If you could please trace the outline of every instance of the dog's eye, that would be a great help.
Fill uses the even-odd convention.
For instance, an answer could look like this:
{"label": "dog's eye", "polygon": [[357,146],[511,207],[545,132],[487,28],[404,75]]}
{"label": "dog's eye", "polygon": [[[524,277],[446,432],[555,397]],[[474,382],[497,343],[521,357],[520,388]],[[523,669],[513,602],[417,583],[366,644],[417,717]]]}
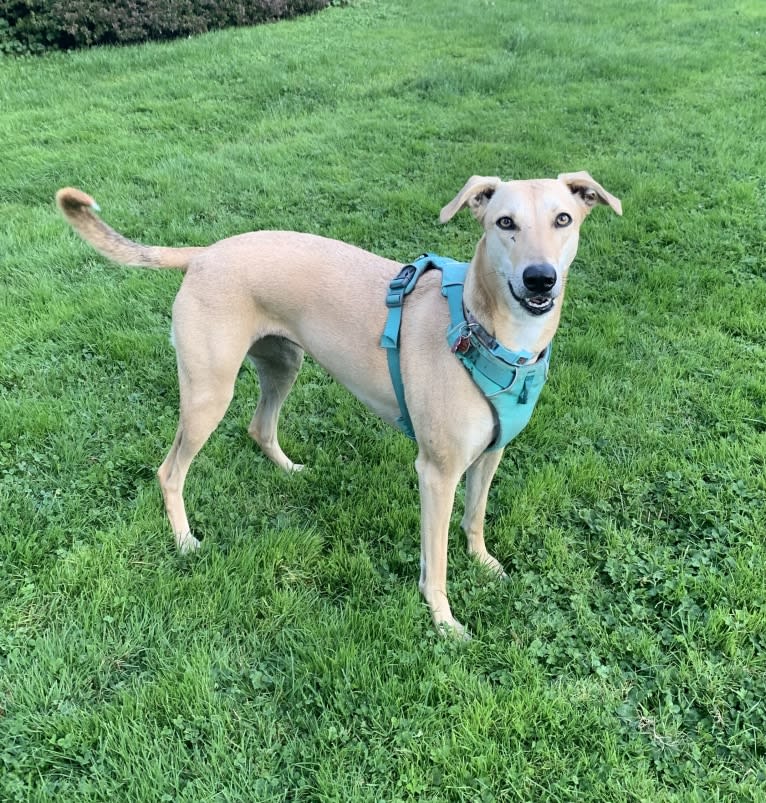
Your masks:
{"label": "dog's eye", "polygon": [[503,216],[497,220],[497,226],[504,230],[515,230],[517,227],[513,219],[509,216]]}
{"label": "dog's eye", "polygon": [[556,218],[555,223],[556,227],[561,228],[568,226],[572,221],[572,217],[567,213],[560,213]]}

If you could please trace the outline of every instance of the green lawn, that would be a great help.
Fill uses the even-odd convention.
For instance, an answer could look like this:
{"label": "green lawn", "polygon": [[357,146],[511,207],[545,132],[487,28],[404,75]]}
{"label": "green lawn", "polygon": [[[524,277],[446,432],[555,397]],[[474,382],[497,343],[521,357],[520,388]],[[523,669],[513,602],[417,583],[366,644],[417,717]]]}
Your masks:
{"label": "green lawn", "polygon": [[[165,44],[0,61],[0,800],[5,801],[689,801],[766,801],[766,115],[764,109],[766,10],[761,0],[538,0],[361,0],[314,17]],[[76,184],[97,197],[107,220],[133,238],[157,244],[201,244],[254,228],[292,228],[337,237],[404,262],[427,250],[468,260],[479,231],[467,214],[440,228],[437,213],[472,174],[535,177],[586,169],[625,204],[623,219],[597,210],[584,226],[547,386],[529,427],[507,451],[491,494],[487,542],[511,575],[503,585],[466,557],[455,514],[449,564],[452,608],[475,636],[468,644],[438,639],[418,590],[418,511],[413,444],[375,419],[310,363],[283,410],[282,445],[307,471],[288,478],[262,457],[245,432],[259,392],[252,369],[243,367],[234,404],[192,469],[185,496],[194,528],[206,538],[199,555],[177,556],[154,477],[176,430],[177,387],[168,316],[180,274],[133,271],[107,264],[72,234],[52,204],[58,186]]]}

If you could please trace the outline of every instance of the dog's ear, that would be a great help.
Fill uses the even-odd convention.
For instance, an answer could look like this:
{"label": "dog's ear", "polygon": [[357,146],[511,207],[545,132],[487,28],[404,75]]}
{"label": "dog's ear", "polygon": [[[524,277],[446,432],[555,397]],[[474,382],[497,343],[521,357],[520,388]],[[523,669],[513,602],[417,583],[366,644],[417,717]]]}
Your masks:
{"label": "dog's ear", "polygon": [[622,215],[622,208],[621,201],[607,191],[585,171],[561,174],[557,178],[567,185],[572,193],[580,197],[586,208],[586,215],[597,203],[608,204],[618,215]]}
{"label": "dog's ear", "polygon": [[441,209],[440,222],[446,223],[459,211],[468,204],[474,216],[481,221],[488,202],[501,182],[501,178],[495,177],[472,176],[453,200]]}

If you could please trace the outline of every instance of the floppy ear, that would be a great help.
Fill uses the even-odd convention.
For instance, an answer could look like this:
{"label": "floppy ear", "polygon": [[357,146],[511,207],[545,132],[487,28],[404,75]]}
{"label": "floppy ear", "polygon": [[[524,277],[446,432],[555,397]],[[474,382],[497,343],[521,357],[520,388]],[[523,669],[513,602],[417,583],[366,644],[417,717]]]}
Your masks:
{"label": "floppy ear", "polygon": [[597,203],[608,204],[618,215],[622,215],[622,208],[621,201],[607,191],[599,184],[585,171],[580,172],[560,174],[557,179],[567,184],[572,193],[579,195],[587,208],[586,215]]}
{"label": "floppy ear", "polygon": [[458,212],[468,204],[474,216],[480,221],[483,216],[487,203],[494,193],[497,187],[501,183],[501,179],[497,177],[472,176],[458,194],[452,201],[442,208],[440,215],[440,222],[446,223]]}

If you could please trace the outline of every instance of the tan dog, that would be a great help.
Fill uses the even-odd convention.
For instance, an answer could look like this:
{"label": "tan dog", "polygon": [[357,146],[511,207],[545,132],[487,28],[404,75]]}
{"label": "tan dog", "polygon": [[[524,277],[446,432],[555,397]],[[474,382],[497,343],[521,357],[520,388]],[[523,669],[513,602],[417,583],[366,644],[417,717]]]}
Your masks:
{"label": "tan dog", "polygon": [[[191,462],[221,420],[233,396],[234,383],[243,359],[249,356],[258,371],[261,394],[248,431],[269,458],[286,471],[299,468],[284,454],[277,440],[278,412],[301,367],[304,350],[386,422],[393,423],[400,414],[383,350],[379,344],[387,313],[384,301],[389,283],[402,265],[344,243],[309,234],[273,231],[240,234],[206,247],[172,248],[145,246],[126,239],[93,214],[98,207],[87,194],[68,187],[57,192],[57,204],[79,234],[103,255],[122,264],[151,268],[179,268],[187,273],[173,305],[172,336],[177,355],[180,389],[180,420],[174,443],[157,473],[178,549],[186,551],[200,546],[189,527],[181,491]],[[417,468],[421,501],[421,572],[419,586],[437,626],[463,633],[465,628],[452,616],[446,590],[448,528],[458,481],[466,474],[465,510],[462,521],[470,553],[497,573],[504,571],[485,546],[483,527],[488,491],[503,451],[485,451],[493,439],[494,421],[490,405],[448,347],[445,335],[450,318],[439,288],[439,271],[427,272],[405,302],[401,332],[403,385],[418,445]],[[593,206],[602,202],[621,215],[621,203],[582,171],[550,179],[502,182],[499,178],[472,177],[454,199],[442,209],[440,219],[445,223],[467,205],[484,229],[466,279],[464,302],[484,328],[508,349],[541,353],[553,338],[559,323],[568,268],[576,254],[580,225]]]}

